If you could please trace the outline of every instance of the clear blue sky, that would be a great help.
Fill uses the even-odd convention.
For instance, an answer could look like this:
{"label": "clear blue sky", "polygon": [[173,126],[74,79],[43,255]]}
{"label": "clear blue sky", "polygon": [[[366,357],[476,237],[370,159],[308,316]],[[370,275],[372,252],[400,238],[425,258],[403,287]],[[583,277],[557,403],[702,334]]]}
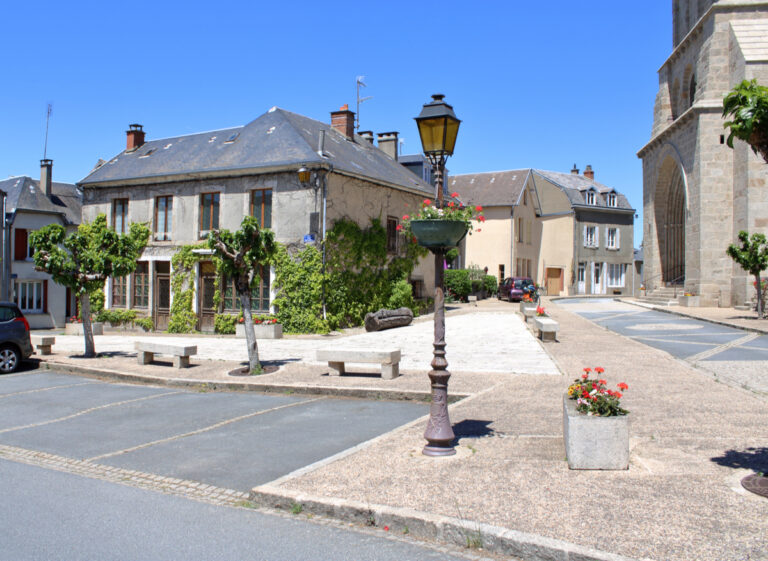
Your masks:
{"label": "clear blue sky", "polygon": [[87,175],[99,158],[108,159],[124,149],[127,124],[142,123],[149,139],[243,125],[275,106],[327,122],[331,111],[346,103],[354,110],[356,75],[366,75],[364,95],[373,97],[361,105],[361,130],[400,131],[406,154],[421,151],[414,118],[433,92],[444,93],[462,122],[455,153],[447,165],[453,174],[531,167],[564,172],[592,164],[597,180],[624,192],[641,217],[636,222],[635,246],[641,242],[642,169],[635,152],[649,140],[658,69],[671,51],[671,0],[648,0],[639,4],[612,0],[531,2],[489,1],[287,2],[10,2],[2,8],[5,44],[0,55],[0,177],[27,175],[37,178],[44,145],[46,105],[53,103],[47,155],[54,160],[53,180],[75,183]]}

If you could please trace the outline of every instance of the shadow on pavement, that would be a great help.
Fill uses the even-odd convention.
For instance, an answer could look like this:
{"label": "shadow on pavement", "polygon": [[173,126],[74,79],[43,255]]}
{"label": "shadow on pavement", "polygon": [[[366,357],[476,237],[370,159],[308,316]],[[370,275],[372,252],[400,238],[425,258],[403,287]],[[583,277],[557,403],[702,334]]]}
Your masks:
{"label": "shadow on pavement", "polygon": [[711,461],[725,467],[749,469],[758,472],[768,473],[768,447],[759,447],[761,448],[750,447],[743,451],[731,450],[727,450],[722,456],[711,458]]}

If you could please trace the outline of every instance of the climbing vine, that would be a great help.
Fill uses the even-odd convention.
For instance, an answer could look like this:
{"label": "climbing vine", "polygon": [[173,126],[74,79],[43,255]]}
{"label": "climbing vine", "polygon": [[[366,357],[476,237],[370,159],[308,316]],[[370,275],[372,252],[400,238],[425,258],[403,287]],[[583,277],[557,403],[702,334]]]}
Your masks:
{"label": "climbing vine", "polygon": [[167,332],[172,333],[190,333],[196,331],[197,317],[193,310],[193,305],[195,294],[193,278],[195,265],[204,257],[193,250],[205,247],[203,244],[181,246],[171,259],[172,269],[171,279],[172,301]]}

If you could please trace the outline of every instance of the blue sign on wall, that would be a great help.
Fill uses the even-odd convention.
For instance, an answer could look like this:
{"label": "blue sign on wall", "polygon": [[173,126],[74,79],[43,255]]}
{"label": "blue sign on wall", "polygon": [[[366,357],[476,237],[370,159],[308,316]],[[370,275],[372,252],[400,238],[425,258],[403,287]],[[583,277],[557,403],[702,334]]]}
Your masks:
{"label": "blue sign on wall", "polygon": [[315,241],[315,235],[313,234],[306,234],[308,235],[304,235],[303,240],[304,243],[314,243]]}

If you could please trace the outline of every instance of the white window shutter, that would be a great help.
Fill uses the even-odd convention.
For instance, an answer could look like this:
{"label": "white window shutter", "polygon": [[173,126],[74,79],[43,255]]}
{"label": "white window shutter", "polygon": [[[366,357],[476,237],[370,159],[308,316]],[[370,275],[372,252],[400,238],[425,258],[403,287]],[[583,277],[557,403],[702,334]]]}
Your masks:
{"label": "white window shutter", "polygon": [[595,227],[594,232],[595,230],[595,241],[594,243],[595,247],[599,248],[600,247],[599,238],[599,227]]}
{"label": "white window shutter", "polygon": [[620,230],[617,226],[616,230],[616,234],[615,245],[616,249],[620,249]]}

